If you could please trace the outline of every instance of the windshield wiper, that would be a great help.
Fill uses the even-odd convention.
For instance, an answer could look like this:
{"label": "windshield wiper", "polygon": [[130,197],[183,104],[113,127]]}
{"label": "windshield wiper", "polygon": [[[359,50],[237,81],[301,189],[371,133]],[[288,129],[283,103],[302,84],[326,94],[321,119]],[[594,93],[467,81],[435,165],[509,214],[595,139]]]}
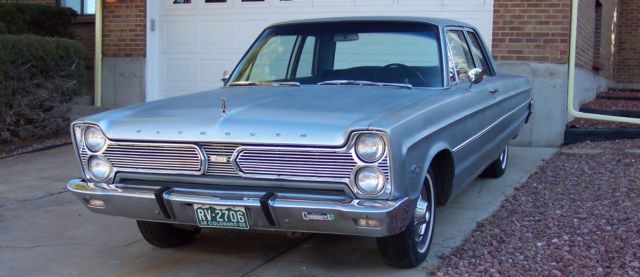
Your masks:
{"label": "windshield wiper", "polygon": [[244,81],[237,81],[229,84],[229,86],[270,86],[268,85],[275,86],[295,86],[297,87],[302,85],[298,82],[264,82]]}
{"label": "windshield wiper", "polygon": [[247,81],[237,81],[229,84],[229,86],[257,86],[261,85],[261,84],[257,82]]}
{"label": "windshield wiper", "polygon": [[398,83],[392,83],[376,82],[360,80],[329,80],[331,81],[326,81],[318,83],[317,85],[347,85],[370,86],[386,86],[404,88],[411,89],[414,87],[410,84]]}
{"label": "windshield wiper", "polygon": [[288,81],[286,82],[276,82],[270,83],[274,86],[290,86],[297,87],[301,86],[301,83],[293,81]]}

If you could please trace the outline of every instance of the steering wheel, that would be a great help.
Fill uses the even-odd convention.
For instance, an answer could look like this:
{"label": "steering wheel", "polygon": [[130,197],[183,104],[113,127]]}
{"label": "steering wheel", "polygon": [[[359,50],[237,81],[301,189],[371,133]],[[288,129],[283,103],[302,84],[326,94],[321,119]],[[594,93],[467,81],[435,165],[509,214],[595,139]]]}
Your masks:
{"label": "steering wheel", "polygon": [[376,72],[374,74],[375,78],[381,75],[381,73],[385,72],[385,71],[400,70],[404,72],[405,73],[405,77],[410,77],[407,75],[413,75],[423,83],[425,83],[426,82],[424,78],[421,73],[414,69],[404,64],[398,63],[392,63],[384,66]]}

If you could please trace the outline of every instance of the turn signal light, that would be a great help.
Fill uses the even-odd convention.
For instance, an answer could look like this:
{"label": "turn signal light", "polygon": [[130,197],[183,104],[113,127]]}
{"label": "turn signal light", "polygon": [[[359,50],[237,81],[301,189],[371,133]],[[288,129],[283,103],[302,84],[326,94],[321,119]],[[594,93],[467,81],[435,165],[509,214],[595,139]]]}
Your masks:
{"label": "turn signal light", "polygon": [[85,200],[89,206],[97,208],[105,208],[106,206],[107,205],[103,202],[105,201],[94,199],[85,199]]}
{"label": "turn signal light", "polygon": [[361,219],[354,219],[356,225],[360,226],[361,227],[378,228],[382,227],[382,221],[373,219],[359,218]]}

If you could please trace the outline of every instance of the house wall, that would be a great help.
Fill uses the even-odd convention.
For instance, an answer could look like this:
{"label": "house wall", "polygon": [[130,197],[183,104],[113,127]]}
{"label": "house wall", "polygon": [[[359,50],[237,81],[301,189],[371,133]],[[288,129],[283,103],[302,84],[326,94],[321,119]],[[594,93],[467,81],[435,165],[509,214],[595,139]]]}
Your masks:
{"label": "house wall", "polygon": [[29,3],[38,4],[55,5],[57,4],[57,0],[0,0],[0,3]]}
{"label": "house wall", "polygon": [[102,87],[102,104],[106,107],[120,107],[145,101],[145,67],[146,45],[146,6],[144,0],[119,0],[114,4],[103,4],[103,46]]}
{"label": "house wall", "polygon": [[[528,0],[496,0],[494,6],[493,54],[499,65],[500,71],[528,76],[533,83],[532,95],[534,102],[534,113],[531,120],[514,143],[519,145],[558,146],[564,142],[564,132],[567,121],[572,119],[567,112],[567,97],[568,63],[571,11],[571,0],[532,1]],[[602,19],[599,23],[602,31],[599,37],[602,45],[598,61],[594,61],[596,30],[595,0],[581,0],[579,8],[579,23],[577,41],[577,49],[576,96],[573,104],[578,106],[594,98],[597,92],[607,89],[613,77],[614,57],[615,49],[610,42],[617,29],[615,18],[619,0],[602,1]],[[601,70],[594,70],[594,64],[599,65]]]}
{"label": "house wall", "polygon": [[618,20],[620,21],[618,56],[616,70],[615,69],[616,81],[615,88],[626,89],[640,89],[640,26],[640,1],[636,0],[621,0]]}

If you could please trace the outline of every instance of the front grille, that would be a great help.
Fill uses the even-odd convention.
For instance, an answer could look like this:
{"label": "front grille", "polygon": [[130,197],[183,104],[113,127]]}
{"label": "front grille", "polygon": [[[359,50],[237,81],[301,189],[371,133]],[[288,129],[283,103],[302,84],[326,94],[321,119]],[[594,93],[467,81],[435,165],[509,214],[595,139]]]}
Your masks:
{"label": "front grille", "polygon": [[143,144],[135,143],[115,143],[109,145],[103,154],[112,164],[116,168],[120,171],[151,172],[172,172],[186,174],[198,174],[202,173],[202,161],[199,149],[194,145],[166,144],[157,144],[147,143]]}
{"label": "front grille", "polygon": [[[238,173],[232,164],[231,158],[236,150],[241,145],[229,144],[216,144],[210,143],[208,144],[203,144],[201,145],[205,152],[208,160],[208,167],[206,173],[208,175],[216,175],[237,176]],[[215,156],[216,157],[224,157],[226,160],[226,162],[213,162],[211,158]]]}
{"label": "front grille", "polygon": [[[191,144],[175,144],[120,142],[111,142],[102,154],[107,158],[118,171],[132,172],[165,173],[220,176],[244,176],[254,178],[277,178],[297,180],[321,179],[333,181],[348,182],[359,163],[352,152],[340,152],[323,149],[284,147],[280,148],[264,147],[249,147],[245,148],[238,144],[211,143]],[[376,165],[384,172],[385,176],[389,181],[389,164],[386,154]],[[85,167],[90,154],[83,145],[80,150],[81,161]],[[237,155],[233,161],[234,154]]]}
{"label": "front grille", "polygon": [[[351,153],[343,153],[323,151],[288,149],[266,149],[257,148],[243,150],[238,154],[237,163],[241,171],[246,174],[259,176],[263,175],[296,178],[324,178],[344,180],[349,179],[354,169],[358,164]],[[388,165],[386,157],[378,163],[380,167],[388,178]]]}

